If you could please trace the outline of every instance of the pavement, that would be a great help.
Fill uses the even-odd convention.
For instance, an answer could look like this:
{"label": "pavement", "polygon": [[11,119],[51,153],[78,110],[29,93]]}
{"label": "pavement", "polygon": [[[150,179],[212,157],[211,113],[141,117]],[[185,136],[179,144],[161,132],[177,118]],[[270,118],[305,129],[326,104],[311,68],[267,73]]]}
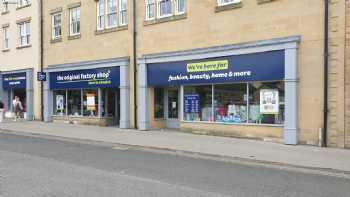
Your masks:
{"label": "pavement", "polygon": [[143,147],[164,150],[177,151],[194,154],[246,160],[267,163],[320,170],[328,170],[343,173],[350,174],[350,150],[331,148],[325,148],[299,145],[293,146],[276,143],[245,139],[212,136],[191,134],[168,130],[156,131],[141,131],[130,129],[121,129],[114,127],[103,127],[57,123],[47,123],[35,121],[22,121],[18,122],[10,121],[6,121],[0,124],[0,132],[4,132],[31,135],[38,135],[89,141]]}

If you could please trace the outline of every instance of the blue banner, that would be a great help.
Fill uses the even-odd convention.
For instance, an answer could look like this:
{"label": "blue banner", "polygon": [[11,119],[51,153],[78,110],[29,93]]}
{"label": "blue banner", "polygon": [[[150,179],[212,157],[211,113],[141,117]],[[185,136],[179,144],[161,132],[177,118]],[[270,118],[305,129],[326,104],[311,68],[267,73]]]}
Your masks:
{"label": "blue banner", "polygon": [[2,75],[3,85],[3,89],[7,90],[10,89],[25,89],[26,87],[26,73],[24,72],[21,73],[5,74]]}
{"label": "blue banner", "polygon": [[120,83],[120,71],[119,67],[107,67],[105,68],[88,69],[82,70],[65,71],[59,72],[54,72],[50,73],[50,89],[67,89],[84,88],[88,89],[89,88],[106,88],[119,87]]}
{"label": "blue banner", "polygon": [[185,94],[184,97],[184,112],[187,113],[199,113],[200,111],[199,107],[200,105],[200,96],[197,94]]}
{"label": "blue banner", "polygon": [[285,59],[284,50],[277,51],[274,51],[242,55],[238,55],[193,61],[185,61],[147,64],[147,70],[148,86],[177,86],[185,84],[201,84],[222,83],[237,82],[260,81],[266,81],[283,80],[285,71],[284,64],[285,66]]}

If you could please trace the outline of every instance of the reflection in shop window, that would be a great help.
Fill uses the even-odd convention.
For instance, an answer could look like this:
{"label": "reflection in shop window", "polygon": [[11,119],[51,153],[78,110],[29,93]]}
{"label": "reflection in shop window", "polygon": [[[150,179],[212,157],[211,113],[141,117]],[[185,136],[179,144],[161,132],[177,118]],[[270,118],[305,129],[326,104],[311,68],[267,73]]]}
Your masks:
{"label": "reflection in shop window", "polygon": [[210,85],[204,85],[202,86],[185,86],[184,89],[184,120],[187,121],[207,121],[211,122],[213,121],[212,112],[212,86]]}
{"label": "reflection in shop window", "polygon": [[68,106],[68,115],[73,116],[80,116],[81,114],[81,91],[80,89],[78,90],[68,90],[68,100],[67,98]]}
{"label": "reflection in shop window", "polygon": [[250,102],[249,103],[249,122],[259,124],[284,124],[284,82],[255,82],[250,84],[249,91],[250,96],[249,97]]}
{"label": "reflection in shop window", "polygon": [[53,114],[56,115],[62,116],[66,115],[66,91],[64,90],[57,90],[53,91]]}
{"label": "reflection in shop window", "polygon": [[96,89],[92,90],[83,90],[83,116],[98,116],[98,90]]}
{"label": "reflection in shop window", "polygon": [[159,119],[165,118],[164,117],[164,89],[162,88],[155,88],[154,91],[154,118]]}
{"label": "reflection in shop window", "polygon": [[215,95],[214,104],[215,122],[240,123],[246,123],[247,119],[247,84],[226,84],[222,85],[214,85],[214,93]]}

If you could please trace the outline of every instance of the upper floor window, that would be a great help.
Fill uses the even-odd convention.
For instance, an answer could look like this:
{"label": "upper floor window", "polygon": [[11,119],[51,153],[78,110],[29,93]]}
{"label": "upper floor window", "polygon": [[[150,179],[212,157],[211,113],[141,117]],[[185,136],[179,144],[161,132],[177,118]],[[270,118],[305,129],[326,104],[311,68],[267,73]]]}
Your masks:
{"label": "upper floor window", "polygon": [[118,26],[119,25],[126,25],[127,23],[127,1],[125,0],[99,0],[97,3],[97,30],[101,30],[107,28],[113,28]]}
{"label": "upper floor window", "polygon": [[61,18],[62,14],[61,13],[57,13],[52,15],[52,38],[53,40],[56,39],[60,38],[62,35],[62,26],[61,28],[62,23],[61,22]]}
{"label": "upper floor window", "polygon": [[154,0],[146,0],[146,20],[154,19],[155,17],[155,4]]}
{"label": "upper floor window", "polygon": [[227,5],[241,2],[241,0],[217,0],[218,2],[218,6],[223,6]]}
{"label": "upper floor window", "polygon": [[176,0],[176,5],[175,3],[176,11],[175,9],[176,13],[177,14],[181,14],[185,13],[185,0]]}
{"label": "upper floor window", "polygon": [[71,8],[70,11],[70,18],[69,16],[70,22],[70,35],[72,36],[81,34],[80,33],[80,7],[74,7],[76,8]]}
{"label": "upper floor window", "polygon": [[25,5],[30,5],[31,1],[29,0],[18,0],[17,2],[17,6],[20,7],[27,6]]}
{"label": "upper floor window", "polygon": [[158,14],[157,14],[159,18],[164,17],[171,16],[172,14],[172,8],[173,4],[172,0],[158,0],[157,7]]}
{"label": "upper floor window", "polygon": [[124,25],[127,24],[127,5],[126,0],[119,0],[119,23],[120,25]]}
{"label": "upper floor window", "polygon": [[[185,0],[146,0],[146,15],[144,19],[149,20],[156,18],[154,17],[161,18],[167,17],[175,15],[180,15],[185,13]],[[155,5],[155,1],[156,1],[156,7]]]}
{"label": "upper floor window", "polygon": [[24,22],[19,24],[18,23],[19,33],[19,46],[25,46],[30,44],[30,22]]}
{"label": "upper floor window", "polygon": [[9,27],[3,27],[3,50],[9,49],[9,33],[8,31]]}
{"label": "upper floor window", "polygon": [[8,3],[2,3],[3,7],[2,5],[2,12],[5,13],[9,11],[8,7]]}
{"label": "upper floor window", "polygon": [[116,27],[117,25],[117,5],[116,1],[118,0],[107,0],[107,27]]}

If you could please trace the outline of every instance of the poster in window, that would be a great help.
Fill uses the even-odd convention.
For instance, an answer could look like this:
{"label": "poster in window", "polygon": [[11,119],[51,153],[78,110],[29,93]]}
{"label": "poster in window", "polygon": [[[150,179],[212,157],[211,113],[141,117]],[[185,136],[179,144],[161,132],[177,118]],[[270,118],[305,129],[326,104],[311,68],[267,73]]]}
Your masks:
{"label": "poster in window", "polygon": [[260,113],[263,114],[279,114],[279,94],[278,90],[274,89],[261,89],[260,92]]}
{"label": "poster in window", "polygon": [[62,112],[64,109],[64,96],[62,95],[56,95],[56,111],[58,112]]}
{"label": "poster in window", "polygon": [[87,98],[87,110],[91,111],[95,111],[96,109],[95,100],[95,96],[97,95],[93,94],[86,94]]}

